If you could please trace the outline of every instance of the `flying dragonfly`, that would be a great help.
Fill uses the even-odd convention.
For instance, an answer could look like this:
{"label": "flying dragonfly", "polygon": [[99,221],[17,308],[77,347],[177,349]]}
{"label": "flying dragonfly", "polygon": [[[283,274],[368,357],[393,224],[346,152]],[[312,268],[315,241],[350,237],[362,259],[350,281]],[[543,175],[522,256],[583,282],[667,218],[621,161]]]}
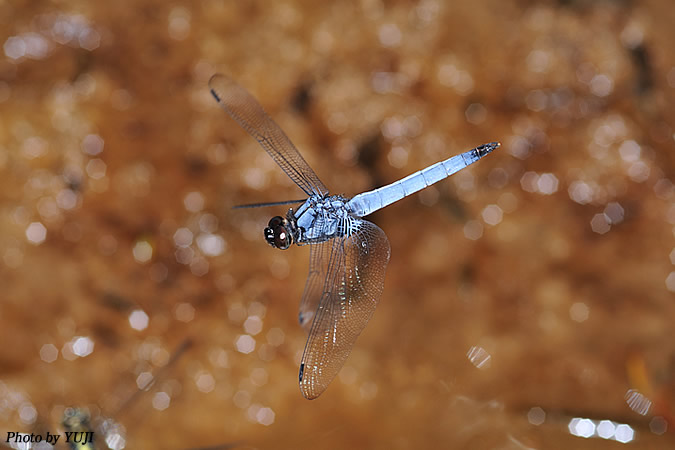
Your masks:
{"label": "flying dragonfly", "polygon": [[343,366],[356,340],[371,318],[383,292],[386,267],[390,257],[390,245],[385,233],[376,225],[362,218],[374,212],[444,179],[482,158],[499,147],[499,142],[484,144],[471,150],[435,164],[386,186],[348,198],[331,194],[282,130],[267,114],[251,94],[226,75],[216,73],[209,81],[210,92],[221,107],[249,134],[256,140],[291,179],[308,197],[303,200],[262,204],[248,206],[267,206],[294,203],[301,204],[296,210],[290,208],[285,217],[274,216],[264,230],[265,241],[277,249],[287,249],[293,244],[310,246],[309,273],[300,305],[299,324],[309,333],[299,370],[299,384],[303,397],[314,400],[324,391]]}

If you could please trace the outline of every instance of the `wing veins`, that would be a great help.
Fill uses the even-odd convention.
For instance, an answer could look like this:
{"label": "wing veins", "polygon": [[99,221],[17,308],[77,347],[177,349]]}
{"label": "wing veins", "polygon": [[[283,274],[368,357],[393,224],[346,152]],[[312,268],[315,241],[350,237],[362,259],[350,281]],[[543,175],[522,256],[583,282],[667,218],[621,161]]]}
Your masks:
{"label": "wing veins", "polygon": [[321,195],[327,194],[328,190],[304,159],[292,142],[284,132],[264,110],[257,100],[245,89],[228,77],[221,74],[216,74],[210,79],[209,84],[213,96],[221,107],[250,135],[257,141],[289,177],[308,195],[316,194]]}

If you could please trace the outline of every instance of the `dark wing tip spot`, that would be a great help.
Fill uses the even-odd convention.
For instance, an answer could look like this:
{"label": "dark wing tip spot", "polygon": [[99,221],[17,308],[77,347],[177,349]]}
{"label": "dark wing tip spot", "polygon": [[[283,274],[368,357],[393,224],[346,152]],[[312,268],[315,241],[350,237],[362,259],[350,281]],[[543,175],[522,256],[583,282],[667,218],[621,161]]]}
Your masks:
{"label": "dark wing tip spot", "polygon": [[299,377],[299,382],[301,382],[303,381],[304,369],[305,364],[303,362],[300,366]]}
{"label": "dark wing tip spot", "polygon": [[210,91],[212,95],[218,103],[219,102],[221,101],[221,100],[217,93],[216,93],[214,89],[210,89]]}

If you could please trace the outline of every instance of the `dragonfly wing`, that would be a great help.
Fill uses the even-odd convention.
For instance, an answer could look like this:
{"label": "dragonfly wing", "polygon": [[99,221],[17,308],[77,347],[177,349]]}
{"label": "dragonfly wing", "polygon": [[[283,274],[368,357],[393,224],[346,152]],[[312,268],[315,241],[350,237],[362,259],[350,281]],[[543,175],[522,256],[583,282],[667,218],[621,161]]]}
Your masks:
{"label": "dragonfly wing", "polygon": [[245,89],[228,77],[222,74],[215,74],[209,81],[209,86],[212,94],[218,103],[243,129],[256,139],[259,143],[282,169],[307,195],[324,195],[328,193],[327,189],[307,163],[283,131],[263,109],[256,99]]}
{"label": "dragonfly wing", "polygon": [[323,293],[325,283],[328,269],[328,265],[335,240],[330,240],[319,243],[311,244],[310,249],[309,272],[299,310],[299,322],[305,331],[309,333],[316,312]]}
{"label": "dragonfly wing", "polygon": [[[322,263],[326,264],[325,277],[322,290],[302,359],[299,377],[300,390],[307,399],[314,399],[324,391],[343,366],[356,340],[372,316],[379,302],[384,286],[384,277],[390,254],[389,242],[383,231],[374,224],[362,219],[353,219],[350,227],[352,231],[349,235],[331,240],[318,250]],[[305,294],[318,292],[315,286],[308,281]]]}

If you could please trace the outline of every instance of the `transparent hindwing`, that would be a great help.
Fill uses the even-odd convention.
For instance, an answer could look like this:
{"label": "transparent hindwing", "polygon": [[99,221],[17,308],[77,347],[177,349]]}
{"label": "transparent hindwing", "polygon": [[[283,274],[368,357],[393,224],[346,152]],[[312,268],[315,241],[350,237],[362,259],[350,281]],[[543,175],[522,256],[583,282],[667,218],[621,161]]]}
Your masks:
{"label": "transparent hindwing", "polygon": [[310,271],[301,305],[300,315],[310,313],[314,307],[314,315],[307,320],[311,325],[300,368],[299,382],[302,393],[307,399],[314,399],[324,391],[343,366],[356,340],[374,313],[383,291],[385,273],[390,254],[389,242],[383,231],[373,223],[362,219],[351,218],[347,235],[321,243],[311,244]]}

